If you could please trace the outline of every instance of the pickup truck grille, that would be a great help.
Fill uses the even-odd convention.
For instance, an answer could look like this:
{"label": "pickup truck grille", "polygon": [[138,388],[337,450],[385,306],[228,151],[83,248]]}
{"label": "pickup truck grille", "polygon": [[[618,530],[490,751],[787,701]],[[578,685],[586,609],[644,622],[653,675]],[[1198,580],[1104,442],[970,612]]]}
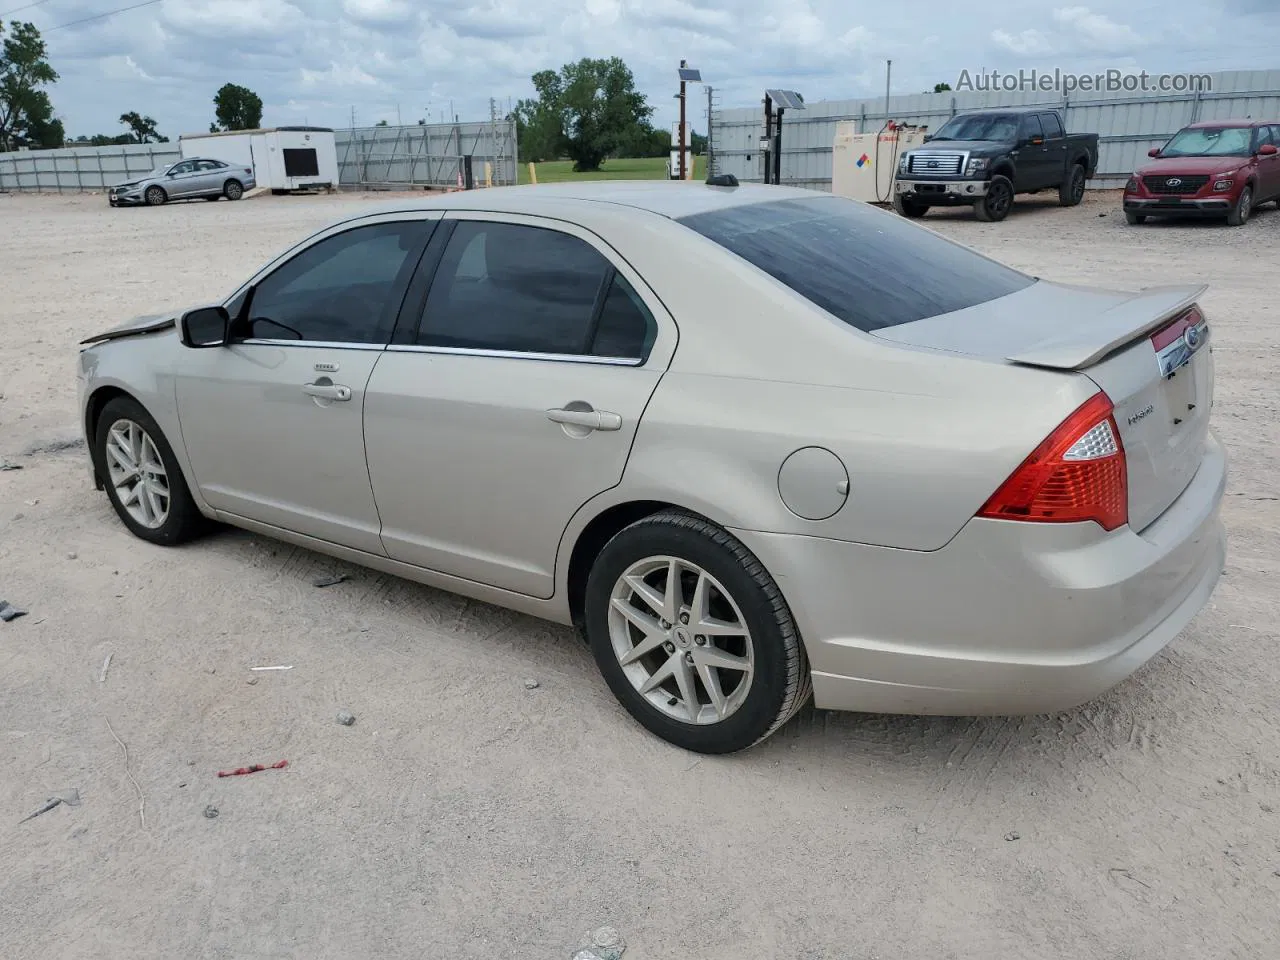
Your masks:
{"label": "pickup truck grille", "polygon": [[1144,176],[1143,181],[1147,190],[1152,193],[1170,195],[1188,195],[1197,193],[1206,185],[1209,179],[1208,175],[1169,175],[1167,176]]}
{"label": "pickup truck grille", "polygon": [[911,173],[945,176],[954,176],[962,173],[964,161],[964,154],[949,152],[912,152],[909,157],[907,170]]}

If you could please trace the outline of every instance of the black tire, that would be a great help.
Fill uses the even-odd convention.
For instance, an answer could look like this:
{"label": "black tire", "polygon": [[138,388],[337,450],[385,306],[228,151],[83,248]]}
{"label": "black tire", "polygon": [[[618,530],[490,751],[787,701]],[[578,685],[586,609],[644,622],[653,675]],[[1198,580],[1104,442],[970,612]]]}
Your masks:
{"label": "black tire", "polygon": [[1084,164],[1076,163],[1067,177],[1059,186],[1059,201],[1061,206],[1074,206],[1081,203],[1084,195],[1087,178]]}
{"label": "black tire", "polygon": [[990,181],[987,194],[974,203],[974,212],[978,220],[985,222],[998,222],[1005,219],[1012,208],[1014,200],[1014,191],[1012,182],[1004,175],[995,175]]}
{"label": "black tire", "polygon": [[1227,217],[1227,224],[1231,226],[1241,226],[1248,222],[1253,210],[1253,189],[1252,184],[1246,184],[1241,191],[1236,203],[1232,208]]}
{"label": "black tire", "polygon": [[905,197],[898,193],[894,198],[893,205],[895,212],[904,217],[914,219],[924,217],[930,206]]}
{"label": "black tire", "polygon": [[242,198],[244,192],[242,184],[238,180],[232,179],[226,182],[223,190],[223,194],[229,201],[236,201]]}
{"label": "black tire", "polygon": [[146,189],[144,196],[145,201],[148,205],[155,206],[164,204],[168,199],[166,191],[161,187],[156,184]]}
{"label": "black tire", "polygon": [[[128,397],[116,397],[105,404],[95,427],[93,458],[95,467],[115,511],[127,528],[136,536],[151,543],[167,546],[174,546],[191,540],[206,530],[209,525],[192,498],[179,464],[170,445],[155,421],[142,405]],[[143,429],[154,446],[165,472],[169,502],[167,515],[162,523],[155,527],[146,526],[133,517],[123,503],[112,479],[108,464],[107,444],[112,427],[123,420],[133,422]]]}
{"label": "black tire", "polygon": [[1125,217],[1128,224],[1133,225],[1137,225],[1145,223],[1147,219],[1147,216],[1130,211],[1125,211]]}
{"label": "black tire", "polygon": [[[762,741],[784,725],[812,696],[812,684],[807,658],[787,604],[774,580],[744,545],[721,528],[697,516],[674,510],[651,515],[625,528],[609,541],[596,559],[588,577],[585,608],[586,632],[595,660],[610,689],[632,717],[657,736],[683,749],[706,754],[723,754],[742,750]],[[721,720],[699,724],[669,716],[644,697],[628,677],[614,649],[610,626],[611,599],[616,583],[634,565],[652,557],[672,557],[697,566],[714,578],[732,598],[752,639],[753,670],[749,686],[741,696],[740,705]],[[699,702],[708,689],[701,679],[693,689]],[[672,646],[670,655],[659,646],[652,657],[681,656]],[[686,586],[680,591],[687,599],[692,588]],[[684,703],[673,695],[667,704]],[[680,626],[673,623],[672,637]]]}

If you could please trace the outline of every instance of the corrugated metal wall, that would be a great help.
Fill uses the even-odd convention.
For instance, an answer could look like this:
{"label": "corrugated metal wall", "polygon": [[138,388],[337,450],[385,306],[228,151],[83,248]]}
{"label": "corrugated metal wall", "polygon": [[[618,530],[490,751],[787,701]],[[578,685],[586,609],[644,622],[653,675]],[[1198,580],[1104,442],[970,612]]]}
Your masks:
{"label": "corrugated metal wall", "polygon": [[471,156],[473,177],[477,187],[484,184],[485,164],[489,162],[494,185],[515,184],[517,171],[515,121],[500,120],[492,122],[371,127],[335,131],[341,183],[347,186],[380,186],[411,185],[456,186],[466,156]]}
{"label": "corrugated metal wall", "polygon": [[[1159,146],[1181,127],[1193,121],[1247,117],[1280,120],[1280,70],[1212,73],[1211,92],[1164,95],[1138,95],[1127,93],[1076,93],[1067,97],[1033,92],[951,92],[891,97],[888,114],[892,120],[936,129],[956,112],[995,106],[1034,105],[1064,109],[1068,132],[1098,132],[1101,141],[1098,174],[1091,187],[1119,187],[1152,147]],[[858,120],[863,133],[879,130],[886,118],[884,97],[857,100],[812,102],[802,111],[788,111],[784,116],[781,180],[785,183],[823,190],[830,190],[832,150],[838,120]],[[745,182],[763,180],[759,141],[763,131],[763,107],[715,110],[711,125],[718,173],[728,173]]]}
{"label": "corrugated metal wall", "polygon": [[[486,161],[490,164],[494,185],[515,183],[517,166],[515,123],[503,120],[493,123],[485,122],[361,128],[334,131],[341,185],[347,186],[455,186],[463,165],[463,156],[471,155],[474,181],[478,187],[484,183]],[[0,154],[0,190],[59,192],[99,191],[180,158],[176,143],[98,147],[76,146],[63,149],[27,151]]]}

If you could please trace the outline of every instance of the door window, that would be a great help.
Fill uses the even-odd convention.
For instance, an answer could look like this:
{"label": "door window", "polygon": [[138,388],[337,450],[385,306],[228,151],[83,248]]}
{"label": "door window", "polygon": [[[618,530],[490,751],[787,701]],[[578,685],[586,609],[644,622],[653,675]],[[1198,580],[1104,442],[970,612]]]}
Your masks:
{"label": "door window", "polygon": [[201,160],[196,163],[196,167],[197,171],[205,172],[206,171],[214,171],[220,169],[223,165],[211,160]]}
{"label": "door window", "polygon": [[193,163],[190,161],[184,161],[171,168],[169,172],[175,175],[180,175],[192,172],[193,168]]}
{"label": "door window", "polygon": [[1037,138],[1043,138],[1044,132],[1038,116],[1032,114],[1024,117],[1021,126],[1021,137],[1027,141]]}
{"label": "door window", "polygon": [[[248,338],[321,342],[386,344],[390,335],[408,277],[416,265],[433,225],[431,221],[414,220],[362,226],[327,238],[304,250],[262,280],[252,292],[248,317],[237,324]],[[243,307],[243,298],[238,298],[229,308],[235,316]]]}
{"label": "door window", "polygon": [[447,245],[427,298],[417,343],[423,346],[475,349],[527,354],[578,355],[642,360],[657,330],[652,317],[635,291],[602,254],[585,241],[556,230],[498,222],[465,221],[458,223]]}
{"label": "door window", "polygon": [[1049,139],[1062,138],[1065,134],[1061,123],[1057,115],[1052,113],[1046,113],[1041,116],[1045,136]]}

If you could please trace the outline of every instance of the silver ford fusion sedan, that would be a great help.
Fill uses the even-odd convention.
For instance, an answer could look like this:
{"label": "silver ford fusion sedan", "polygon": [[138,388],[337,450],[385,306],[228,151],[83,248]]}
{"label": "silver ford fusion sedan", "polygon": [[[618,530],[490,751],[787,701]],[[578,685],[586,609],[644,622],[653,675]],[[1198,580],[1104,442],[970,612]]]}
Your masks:
{"label": "silver ford fusion sedan", "polygon": [[84,341],[79,359],[80,399],[93,476],[131,532],[153,544],[180,544],[218,520],[390,573],[579,628],[619,702],[652,733],[689,750],[718,754],[748,747],[776,731],[812,697],[819,708],[917,714],[1025,714],[1069,708],[1110,689],[1167,645],[1207,601],[1223,569],[1225,454],[1209,428],[1215,372],[1200,285],[1121,292],[1064,286],[1023,274],[871,205],[812,192],[767,186],[608,182],[462,192],[351,215],[285,251],[216,305],[141,319]]}

